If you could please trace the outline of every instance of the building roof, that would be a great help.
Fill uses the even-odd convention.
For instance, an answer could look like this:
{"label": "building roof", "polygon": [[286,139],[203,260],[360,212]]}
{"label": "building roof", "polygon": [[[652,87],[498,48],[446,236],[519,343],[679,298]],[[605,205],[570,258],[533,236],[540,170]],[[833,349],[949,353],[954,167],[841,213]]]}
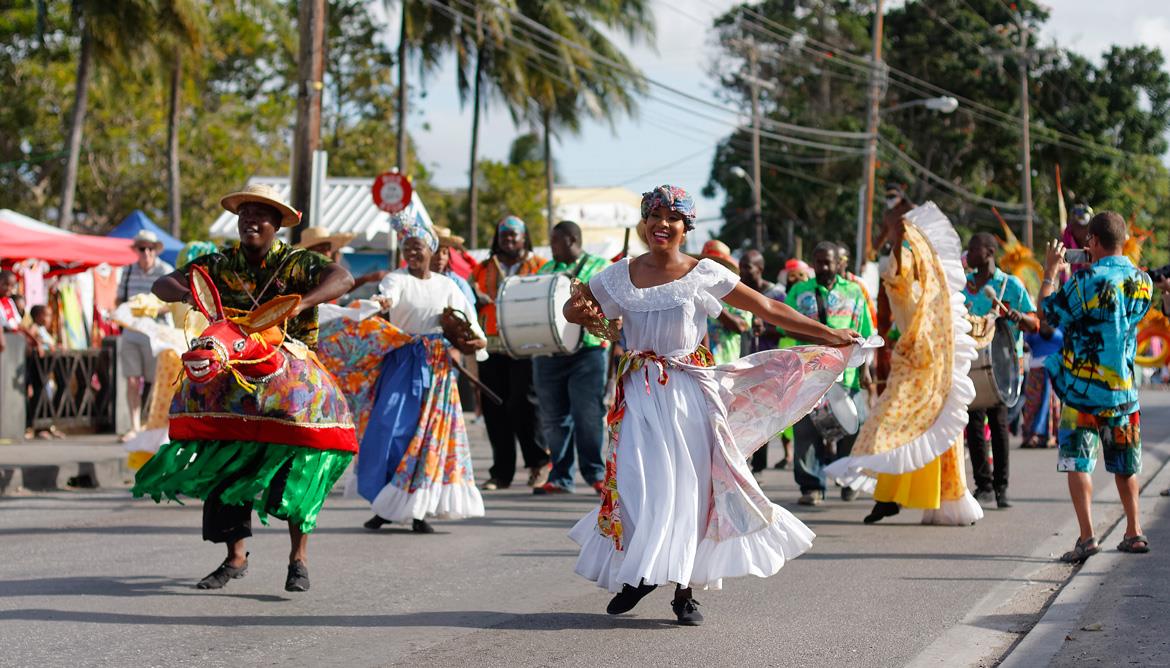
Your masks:
{"label": "building roof", "polygon": [[[328,177],[320,199],[322,208],[316,223],[328,229],[332,233],[349,233],[357,235],[349,245],[354,248],[387,249],[390,229],[390,215],[376,207],[372,197],[373,178]],[[225,211],[210,227],[211,238],[230,238],[236,235],[236,215]],[[253,177],[247,184],[265,184],[276,188],[287,201],[290,191],[289,179],[285,177]],[[433,223],[416,190],[411,198],[415,214],[433,228]],[[280,232],[281,238],[287,238],[287,228]]]}

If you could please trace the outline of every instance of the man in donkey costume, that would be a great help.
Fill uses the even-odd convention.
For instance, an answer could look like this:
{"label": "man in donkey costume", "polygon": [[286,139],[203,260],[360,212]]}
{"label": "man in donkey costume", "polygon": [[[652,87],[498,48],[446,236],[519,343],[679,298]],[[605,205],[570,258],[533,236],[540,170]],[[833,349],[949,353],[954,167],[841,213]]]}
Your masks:
{"label": "man in donkey costume", "polygon": [[181,270],[158,279],[152,291],[164,301],[191,303],[212,323],[182,357],[186,376],[172,404],[169,442],[138,473],[133,495],[177,500],[179,494],[204,499],[203,536],[206,541],[227,544],[227,559],[196,585],[202,589],[218,589],[247,572],[246,538],[251,536],[251,513],[254,506],[263,523],[269,514],[288,522],[291,546],[285,590],[308,591],[307,542],[325,498],[357,450],[351,413],[335,381],[316,358],[317,306],[349,291],[354,281],[347,271],[321,254],[292,247],[274,238],[278,229],[297,225],[301,216],[270,187],[255,185],[220,200],[225,209],[238,215],[239,246],[198,258]]}

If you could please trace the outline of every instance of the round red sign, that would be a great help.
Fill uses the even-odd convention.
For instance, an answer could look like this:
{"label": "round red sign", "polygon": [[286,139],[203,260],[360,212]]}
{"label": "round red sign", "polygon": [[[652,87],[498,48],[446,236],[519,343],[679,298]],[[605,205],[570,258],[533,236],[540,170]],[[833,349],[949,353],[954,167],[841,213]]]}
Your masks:
{"label": "round red sign", "polygon": [[372,189],[373,199],[378,208],[392,214],[400,212],[410,204],[412,196],[412,187],[408,179],[397,170],[379,174],[374,181]]}

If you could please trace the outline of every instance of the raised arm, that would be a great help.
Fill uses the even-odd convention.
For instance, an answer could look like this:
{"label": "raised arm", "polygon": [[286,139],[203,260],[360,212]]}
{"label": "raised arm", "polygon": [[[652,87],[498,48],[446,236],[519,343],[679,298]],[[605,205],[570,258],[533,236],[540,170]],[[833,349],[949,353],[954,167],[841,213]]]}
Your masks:
{"label": "raised arm", "polygon": [[831,328],[805,316],[783,303],[768,298],[740,282],[723,300],[727,304],[740,309],[749,311],[800,340],[836,347],[851,345],[859,335],[852,330]]}
{"label": "raised arm", "polygon": [[190,291],[187,274],[181,270],[176,270],[154,281],[152,288],[152,293],[164,302],[189,302]]}
{"label": "raised arm", "polygon": [[342,296],[351,290],[354,284],[354,279],[347,269],[336,263],[331,263],[322,270],[321,279],[316,287],[303,294],[296,313],[299,313],[323,303],[329,302]]}

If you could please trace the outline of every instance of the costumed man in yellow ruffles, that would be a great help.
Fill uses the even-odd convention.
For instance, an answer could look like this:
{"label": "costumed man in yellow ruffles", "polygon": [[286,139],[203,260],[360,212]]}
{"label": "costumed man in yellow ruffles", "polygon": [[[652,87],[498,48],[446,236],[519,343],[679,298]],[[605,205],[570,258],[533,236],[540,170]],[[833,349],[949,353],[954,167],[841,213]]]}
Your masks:
{"label": "costumed man in yellow ruffles", "polygon": [[826,468],[827,475],[849,481],[859,476],[876,476],[875,508],[863,521],[870,524],[897,514],[902,507],[924,509],[923,524],[970,525],[982,517],[983,512],[965,486],[962,438],[967,419],[967,406],[976,394],[968,373],[976,352],[961,292],[965,282],[961,261],[961,241],[947,217],[930,201],[900,216],[888,216],[876,246],[884,250],[880,263],[883,286],[900,337],[893,348],[887,387],[859,433],[850,457],[836,461]]}

